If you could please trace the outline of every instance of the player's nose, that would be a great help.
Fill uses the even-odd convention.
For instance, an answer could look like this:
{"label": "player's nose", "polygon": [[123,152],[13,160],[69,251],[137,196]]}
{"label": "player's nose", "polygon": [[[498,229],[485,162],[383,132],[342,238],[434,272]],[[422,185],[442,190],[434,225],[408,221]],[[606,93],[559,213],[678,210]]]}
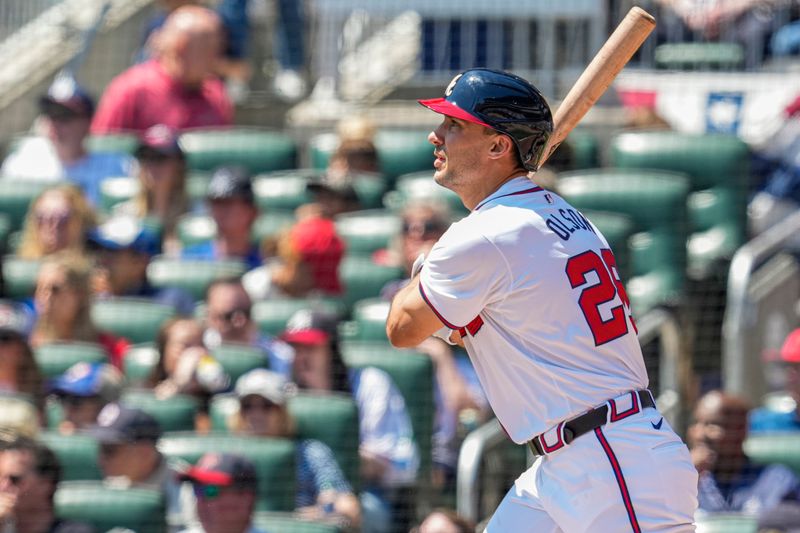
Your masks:
{"label": "player's nose", "polygon": [[439,128],[436,128],[430,132],[427,139],[432,145],[436,146],[440,146],[443,142],[441,137],[438,132]]}

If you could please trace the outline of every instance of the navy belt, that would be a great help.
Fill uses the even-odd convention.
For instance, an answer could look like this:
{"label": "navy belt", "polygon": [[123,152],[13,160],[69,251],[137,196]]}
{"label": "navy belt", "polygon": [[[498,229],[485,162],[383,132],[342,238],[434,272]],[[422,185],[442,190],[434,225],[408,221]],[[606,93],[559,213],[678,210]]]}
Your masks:
{"label": "navy belt", "polygon": [[[577,438],[609,422],[615,422],[635,414],[646,408],[656,407],[652,394],[648,389],[629,392],[631,399],[631,407],[622,412],[618,411],[615,399],[611,399],[603,405],[565,422],[561,422],[556,426],[554,438],[544,438],[552,434],[550,430],[536,436],[527,443],[534,456],[542,456],[553,452],[569,444]],[[549,445],[548,440],[555,441]]]}

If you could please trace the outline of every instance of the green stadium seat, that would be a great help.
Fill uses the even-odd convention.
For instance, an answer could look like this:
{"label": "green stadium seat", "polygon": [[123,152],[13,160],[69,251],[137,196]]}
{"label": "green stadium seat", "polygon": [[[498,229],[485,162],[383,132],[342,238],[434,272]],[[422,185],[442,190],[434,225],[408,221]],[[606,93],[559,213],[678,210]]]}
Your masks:
{"label": "green stadium seat", "polygon": [[38,435],[38,440],[50,448],[58,458],[62,468],[62,481],[90,480],[100,480],[103,476],[98,464],[98,442],[92,437],[85,434],[62,435],[55,431],[44,431]]}
{"label": "green stadium seat", "polygon": [[157,398],[153,391],[148,389],[129,389],[122,392],[120,403],[129,407],[141,409],[157,420],[162,430],[166,432],[181,431],[192,431],[195,427],[195,416],[200,406],[197,399],[189,395],[177,394],[165,399]]}
{"label": "green stadium seat", "polygon": [[757,533],[758,530],[756,517],[751,515],[728,513],[715,513],[696,517],[696,533]]}
{"label": "green stadium seat", "polygon": [[743,46],[739,43],[727,42],[684,42],[680,43],[664,43],[655,48],[655,61],[657,69],[701,71],[741,70],[744,66],[745,55]]}
{"label": "green stadium seat", "polygon": [[711,134],[707,135],[689,134],[667,131],[622,133],[613,139],[611,147],[612,162],[616,167],[656,169],[684,173],[689,177],[690,194],[688,200],[689,234],[687,244],[689,274],[694,278],[704,279],[716,262],[728,260],[745,240],[746,213],[749,173],[749,151],[747,145],[735,136]]}
{"label": "green stadium seat", "polygon": [[286,324],[293,314],[302,309],[318,309],[336,315],[341,315],[344,310],[342,304],[336,300],[332,299],[308,298],[277,298],[254,302],[251,312],[252,319],[256,322],[260,331],[266,334],[276,336],[281,334],[286,329]]}
{"label": "green stadium seat", "polygon": [[388,373],[403,396],[412,422],[415,440],[419,448],[421,461],[420,466],[420,480],[429,474],[431,465],[432,433],[435,408],[433,394],[434,369],[431,359],[426,355],[410,350],[396,349],[387,343],[373,342],[354,342],[342,343],[341,348],[343,358],[346,365],[351,368],[376,367]]}
{"label": "green stadium seat", "polygon": [[137,136],[133,134],[107,134],[103,135],[92,135],[88,136],[85,142],[87,149],[92,152],[115,152],[120,153],[133,154],[139,143]]}
{"label": "green stadium seat", "polygon": [[[340,466],[353,487],[359,487],[359,457],[358,453],[359,435],[359,422],[357,405],[350,395],[339,393],[316,393],[305,391],[300,391],[288,399],[288,409],[295,422],[296,435],[297,439],[317,439],[330,446]],[[218,394],[212,398],[210,406],[211,425],[214,431],[228,431],[230,419],[238,413],[239,403],[235,394]]]}
{"label": "green stadium seat", "polygon": [[24,220],[31,202],[45,189],[61,183],[45,183],[21,179],[16,179],[12,176],[2,176],[0,179],[0,213],[4,214],[8,217],[10,224],[10,231],[16,231],[22,228]]}
{"label": "green stadium seat", "polygon": [[257,509],[265,511],[292,511],[295,506],[296,476],[295,467],[295,446],[292,441],[285,439],[236,436],[224,433],[202,435],[194,433],[172,433],[164,436],[158,443],[159,450],[169,458],[179,458],[194,465],[205,452],[234,453],[246,456],[255,463],[258,475],[259,487]]}
{"label": "green stadium seat", "polygon": [[89,523],[98,531],[108,531],[114,528],[123,528],[140,533],[166,533],[165,504],[161,491],[137,488],[116,489],[111,488],[99,481],[74,481],[59,484],[55,497],[55,514],[61,518]]}
{"label": "green stadium seat", "polygon": [[270,533],[345,533],[346,530],[332,524],[307,520],[297,517],[294,513],[264,512],[256,512],[253,517],[253,526]]}
{"label": "green stadium seat", "polygon": [[52,378],[62,374],[73,365],[79,362],[95,363],[108,362],[107,354],[104,348],[98,343],[74,342],[63,342],[41,345],[34,350],[34,357],[44,377]]}
{"label": "green stadium seat", "polygon": [[123,370],[127,383],[132,386],[144,386],[152,371],[158,362],[159,358],[159,354],[155,346],[152,342],[147,342],[133,345],[128,349],[123,360]]}
{"label": "green stadium seat", "polygon": [[266,212],[261,214],[256,220],[252,229],[252,238],[255,243],[261,243],[266,239],[270,238],[275,239],[293,226],[296,221],[295,211],[271,209]]}
{"label": "green stadium seat", "polygon": [[164,322],[175,315],[174,307],[165,304],[161,304],[150,300],[131,297],[117,297],[108,299],[97,299],[93,301],[91,311],[92,320],[99,329],[127,339],[133,344],[154,341],[160,328]]}
{"label": "green stadium seat", "polygon": [[788,466],[800,475],[800,433],[784,432],[759,433],[750,434],[744,444],[745,454],[754,462],[758,464],[783,464]]}
{"label": "green stadium seat", "polygon": [[267,368],[269,365],[267,354],[260,348],[245,344],[226,343],[218,346],[211,351],[214,358],[219,362],[231,379],[231,384],[234,384],[239,377],[247,372],[256,368]]}
{"label": "green stadium seat", "polygon": [[271,210],[291,211],[302,205],[311,201],[312,197],[306,189],[307,183],[319,173],[308,170],[289,170],[261,174],[253,178],[253,190],[257,204],[260,210],[267,213]]}
{"label": "green stadium seat", "polygon": [[235,165],[244,167],[254,174],[276,170],[287,169],[296,167],[297,145],[291,137],[281,132],[239,128],[187,132],[181,135],[180,141],[186,155],[189,168],[193,170],[201,170],[212,171],[221,165]]}
{"label": "green stadium seat", "polygon": [[558,180],[558,192],[579,210],[595,210],[621,213],[628,216],[634,221],[636,234],[630,238],[630,277],[626,284],[635,317],[640,316],[655,306],[675,303],[682,297],[685,284],[686,243],[686,202],[689,190],[688,180],[684,175],[670,172],[629,169],[599,169],[563,173]]}
{"label": "green stadium seat", "polygon": [[384,343],[388,343],[385,329],[390,305],[389,301],[379,298],[369,298],[355,303],[352,313],[352,320],[340,324],[339,333],[342,339],[350,341],[376,341]]}
{"label": "green stadium seat", "polygon": [[405,277],[402,266],[388,266],[375,264],[370,257],[346,256],[342,261],[339,268],[339,276],[345,287],[345,291],[341,299],[349,310],[356,302],[368,298],[377,297],[383,287],[387,282]]}
{"label": "green stadium seat", "polygon": [[15,299],[23,299],[33,295],[36,285],[39,270],[41,261],[33,259],[24,259],[11,255],[5,255],[2,260],[3,278],[6,296]]}
{"label": "green stadium seat", "polygon": [[0,254],[11,251],[8,241],[11,234],[11,219],[8,215],[4,213],[0,213]]}
{"label": "green stadium seat", "polygon": [[121,176],[119,177],[111,177],[103,179],[100,185],[100,208],[107,213],[111,211],[115,206],[131,199],[139,192],[140,183],[137,177],[131,177]]}
{"label": "green stadium seat", "polygon": [[339,235],[345,240],[348,254],[364,255],[389,246],[393,238],[400,235],[402,228],[402,221],[396,213],[383,209],[376,209],[372,210],[365,210],[342,214],[336,217],[336,229]]}
{"label": "green stadium seat", "polygon": [[201,203],[205,201],[208,187],[211,177],[211,173],[206,171],[192,171],[188,173],[186,184],[186,190],[189,200],[193,203]]}
{"label": "green stadium seat", "polygon": [[[432,170],[433,158],[433,147],[427,140],[428,130],[379,130],[375,137],[375,145],[378,152],[381,171],[391,184],[401,175],[424,170]],[[317,169],[326,169],[330,157],[338,145],[338,139],[335,133],[323,133],[311,138],[309,143],[312,166]]]}
{"label": "green stadium seat", "polygon": [[197,300],[204,299],[207,286],[216,279],[242,275],[247,269],[245,263],[239,260],[227,259],[210,260],[175,258],[163,256],[155,256],[147,267],[147,280],[155,287],[177,287],[185,290]]}
{"label": "green stadium seat", "polygon": [[447,205],[453,213],[465,215],[468,211],[456,193],[437,184],[433,179],[433,170],[401,175],[398,179],[394,190],[388,192],[383,199],[386,207],[394,211],[399,211],[410,201],[424,201],[441,202]]}
{"label": "green stadium seat", "polygon": [[177,235],[183,247],[185,247],[209,241],[215,238],[217,231],[216,224],[211,216],[203,214],[187,214],[180,217],[176,225]]}
{"label": "green stadium seat", "polygon": [[383,175],[376,173],[361,173],[353,176],[353,186],[359,201],[362,210],[382,208],[383,204],[382,201],[389,185],[388,181]]}
{"label": "green stadium seat", "polygon": [[599,142],[597,136],[585,130],[577,129],[571,132],[565,141],[572,150],[572,167],[575,169],[581,169],[596,168],[601,166]]}

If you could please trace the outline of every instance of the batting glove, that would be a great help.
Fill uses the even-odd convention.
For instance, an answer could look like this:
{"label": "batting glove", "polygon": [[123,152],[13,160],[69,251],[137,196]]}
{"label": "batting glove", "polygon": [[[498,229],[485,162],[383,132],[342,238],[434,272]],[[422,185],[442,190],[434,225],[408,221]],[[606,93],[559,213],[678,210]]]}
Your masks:
{"label": "batting glove", "polygon": [[411,272],[411,276],[412,280],[420,271],[424,264],[425,258],[425,253],[420,253],[412,265]]}

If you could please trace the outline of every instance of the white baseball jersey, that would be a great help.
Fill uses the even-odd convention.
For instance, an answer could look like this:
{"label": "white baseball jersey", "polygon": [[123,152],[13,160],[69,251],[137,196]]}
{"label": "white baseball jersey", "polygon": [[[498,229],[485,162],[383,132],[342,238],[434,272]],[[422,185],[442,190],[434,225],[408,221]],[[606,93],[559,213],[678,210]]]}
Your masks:
{"label": "white baseball jersey", "polygon": [[648,380],[630,307],[607,241],[583,215],[554,193],[543,190],[524,176],[508,181],[475,208],[469,216],[451,226],[432,249],[420,275],[420,293],[444,324],[465,333],[464,342],[496,416],[514,441],[521,444],[563,420],[582,413],[628,391],[647,387]]}

